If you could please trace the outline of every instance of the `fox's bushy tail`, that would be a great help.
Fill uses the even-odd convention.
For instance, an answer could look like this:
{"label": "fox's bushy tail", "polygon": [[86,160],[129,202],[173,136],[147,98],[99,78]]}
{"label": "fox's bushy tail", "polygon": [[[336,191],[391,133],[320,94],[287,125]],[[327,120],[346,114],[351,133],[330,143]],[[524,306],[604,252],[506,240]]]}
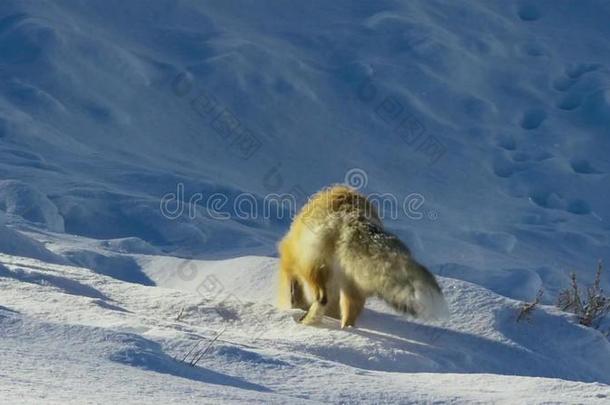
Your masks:
{"label": "fox's bushy tail", "polygon": [[353,280],[358,286],[369,294],[375,294],[399,311],[424,319],[442,319],[448,316],[449,311],[441,289],[433,275],[423,266],[413,259],[409,250],[396,236],[384,230],[380,224],[375,224],[360,216],[356,217],[348,217],[342,229],[338,245],[338,253],[339,261],[347,276]]}
{"label": "fox's bushy tail", "polygon": [[430,320],[439,320],[446,319],[449,314],[448,307],[441,290],[432,274],[422,266],[414,262],[410,262],[405,271],[398,270],[389,274],[389,280],[385,281],[377,292],[380,298],[381,298],[397,310],[419,318]]}

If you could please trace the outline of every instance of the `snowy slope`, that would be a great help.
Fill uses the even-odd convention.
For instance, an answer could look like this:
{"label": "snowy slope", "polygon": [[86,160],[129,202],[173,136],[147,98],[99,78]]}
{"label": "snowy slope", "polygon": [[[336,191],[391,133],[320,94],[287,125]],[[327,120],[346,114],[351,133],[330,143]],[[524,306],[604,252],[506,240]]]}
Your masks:
{"label": "snowy slope", "polygon": [[[610,264],[610,4],[606,0],[469,2],[427,1],[175,1],[3,0],[0,4],[0,255],[0,332],[3,338],[0,402],[88,402],[174,400],[186,401],[331,402],[605,402],[608,394],[610,349],[601,333],[574,325],[574,320],[549,305],[536,312],[529,323],[515,323],[516,309],[544,289],[543,303],[552,304],[574,270],[583,282],[591,281],[598,258]],[[365,194],[390,195],[400,206],[384,210],[384,221],[441,280],[453,314],[447,324],[431,325],[395,316],[382,303],[370,301],[358,329],[342,331],[331,320],[322,328],[303,328],[292,320],[300,315],[273,309],[276,244],[289,225],[290,209],[264,215],[264,201],[272,193],[291,193],[299,204],[322,186],[353,180]],[[227,328],[197,369],[184,366],[171,357]],[[256,206],[253,214],[243,215],[243,199]],[[601,283],[610,291],[610,274],[606,270]],[[401,203],[415,195],[406,211]]]}
{"label": "snowy slope", "polygon": [[[475,285],[451,279],[441,279],[452,311],[451,321],[443,325],[420,324],[393,314],[377,302],[366,310],[358,329],[342,330],[332,320],[317,328],[304,328],[293,320],[299,314],[277,311],[270,300],[275,260],[246,258],[222,262],[189,263],[202,277],[183,284],[184,290],[129,284],[76,267],[51,264],[2,254],[0,271],[2,350],[3,377],[2,394],[5,401],[76,400],[80,403],[122,401],[140,403],[152,400],[179,400],[187,403],[244,401],[293,403],[308,402],[320,403],[365,401],[372,403],[462,401],[605,403],[610,395],[609,343],[595,331],[574,325],[566,316],[547,306],[535,315],[530,324],[516,324],[514,319],[517,303]],[[177,362],[199,341],[202,346],[222,330],[222,334],[196,368]],[[150,256],[140,259],[153,275],[160,269],[184,268],[171,259]],[[180,276],[166,277],[164,283],[180,288]]]}

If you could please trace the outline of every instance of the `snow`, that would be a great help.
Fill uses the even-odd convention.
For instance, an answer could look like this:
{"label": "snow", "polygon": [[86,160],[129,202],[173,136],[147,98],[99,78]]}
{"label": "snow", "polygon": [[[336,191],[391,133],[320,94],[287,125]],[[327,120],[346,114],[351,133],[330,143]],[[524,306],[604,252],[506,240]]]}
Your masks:
{"label": "snow", "polygon": [[[610,25],[610,5],[602,0],[583,2],[522,1],[452,3],[439,1],[279,2],[71,1],[4,0],[0,6],[0,335],[0,403],[216,402],[315,403],[527,402],[606,403],[610,394],[610,342],[598,331],[580,325],[552,305],[574,270],[583,284],[592,281],[598,259],[610,264]],[[384,221],[438,277],[449,302],[451,318],[438,324],[399,316],[380,301],[370,300],[356,328],[342,330],[329,318],[319,328],[298,325],[299,310],[283,312],[275,308],[276,243],[290,225],[289,208],[265,216],[265,201],[270,194],[292,193],[299,205],[322,186],[347,180],[367,194],[393,195],[398,205],[385,210]],[[207,342],[223,332],[195,368],[178,361],[197,343]],[[542,304],[525,322],[516,322],[517,310],[543,289]],[[610,290],[610,276],[605,271],[601,286]]]}
{"label": "snow", "polygon": [[[209,401],[304,402],[344,402],[499,401],[556,401],[604,403],[610,395],[608,361],[610,345],[598,332],[578,325],[552,307],[542,307],[528,324],[515,323],[518,302],[498,295],[476,285],[454,279],[440,278],[452,311],[451,320],[443,324],[420,323],[395,314],[380,302],[374,302],[364,312],[360,327],[342,331],[336,321],[328,319],[321,327],[303,327],[295,321],[299,311],[284,312],[274,308],[272,289],[276,259],[247,257],[222,261],[176,262],[180,259],[152,256],[139,257],[143,267],[159,284],[155,288],[126,282],[79,267],[51,264],[28,258],[1,255],[0,280],[3,302],[0,308],[3,346],[0,353],[7,383],[2,385],[4,399],[35,402],[43,399],[57,402],[77,398],[77,402],[145,402],[145,398],[200,403],[202,397]],[[222,330],[222,334],[196,368],[174,360],[183,358],[195,343],[211,339]],[[159,271],[187,266],[196,270],[196,277],[189,279],[186,272]]]}

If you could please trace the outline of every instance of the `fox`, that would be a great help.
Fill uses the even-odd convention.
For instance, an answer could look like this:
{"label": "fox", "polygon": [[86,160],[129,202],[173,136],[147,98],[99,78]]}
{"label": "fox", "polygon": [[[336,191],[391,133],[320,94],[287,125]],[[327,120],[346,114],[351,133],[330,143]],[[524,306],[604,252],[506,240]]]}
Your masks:
{"label": "fox", "polygon": [[448,307],[441,289],[434,275],[424,266],[415,260],[407,246],[395,235],[385,229],[376,208],[372,202],[354,188],[344,185],[332,185],[314,194],[295,216],[288,231],[278,244],[279,256],[279,281],[278,304],[281,309],[300,308],[306,312],[298,321],[306,325],[316,325],[326,315],[340,320],[341,328],[353,327],[364,307],[366,299],[372,296],[379,297],[399,312],[426,319],[443,319],[447,317]]}

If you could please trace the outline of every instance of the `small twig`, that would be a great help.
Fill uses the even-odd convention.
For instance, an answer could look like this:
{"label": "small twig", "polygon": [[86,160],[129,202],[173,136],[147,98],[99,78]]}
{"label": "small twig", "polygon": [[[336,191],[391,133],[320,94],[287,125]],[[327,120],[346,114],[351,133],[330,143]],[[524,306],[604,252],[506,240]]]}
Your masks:
{"label": "small twig", "polygon": [[207,346],[196,355],[194,360],[190,365],[194,367],[203,357],[208,351],[211,347],[224,332],[226,329],[226,327],[222,327],[224,328],[211,340]]}
{"label": "small twig", "polygon": [[177,317],[176,316],[176,321],[180,321],[181,318],[184,312],[185,307],[183,306],[180,311]]}

